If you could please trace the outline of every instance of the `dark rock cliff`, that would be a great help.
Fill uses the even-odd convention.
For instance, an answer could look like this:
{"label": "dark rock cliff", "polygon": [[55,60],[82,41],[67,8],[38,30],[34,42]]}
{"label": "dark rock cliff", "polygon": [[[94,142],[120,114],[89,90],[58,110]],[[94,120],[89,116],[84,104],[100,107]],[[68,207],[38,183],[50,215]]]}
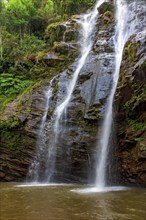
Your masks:
{"label": "dark rock cliff", "polygon": [[[93,47],[80,74],[67,111],[67,121],[65,127],[61,120],[62,129],[57,147],[56,160],[56,166],[53,179],[62,182],[70,182],[85,183],[94,179],[97,152],[98,150],[96,146],[97,139],[97,135],[100,131],[101,120],[104,114],[106,106],[105,104],[111,87],[112,79],[112,75],[114,68],[114,44],[113,40],[114,32],[114,12],[112,4],[106,3],[101,6],[100,11],[100,16],[97,22],[95,38]],[[129,14],[129,23],[135,24],[133,34],[125,46],[118,87],[116,97],[116,111],[115,118],[117,126],[118,140],[118,151],[112,155],[119,159],[118,173],[124,184],[138,184],[143,185],[146,181],[146,117],[145,113],[146,105],[146,66],[145,47],[146,39],[144,39],[144,12],[144,1],[139,1],[139,3],[129,2],[130,12],[135,11],[135,16],[132,17],[133,13]],[[0,150],[1,154],[0,167],[0,179],[3,181],[17,181],[24,180],[28,172],[28,168],[35,154],[36,143],[46,100],[44,94],[48,87],[50,79],[42,80],[39,84],[34,86],[15,101],[9,104],[2,114],[1,119],[1,137]],[[70,58],[77,56],[79,47],[77,33],[79,27],[76,21],[77,17],[58,27],[50,27],[46,33],[46,41],[50,36],[50,30],[52,34],[52,48],[47,58],[44,58],[50,67],[65,60],[66,56]],[[78,59],[76,59],[66,70],[57,75],[53,83],[53,96],[51,102],[51,107],[48,113],[45,132],[47,135],[47,144],[50,140],[51,131],[53,112],[57,103],[64,99],[66,92],[66,87],[75,69]],[[53,44],[54,40],[59,42]],[[42,176],[43,174],[43,164],[42,166]]]}
{"label": "dark rock cliff", "polygon": [[121,68],[119,83],[119,86],[117,90],[118,110],[117,116],[118,134],[118,141],[119,159],[121,179],[122,182],[129,184],[129,182],[132,184],[146,184],[146,31],[145,33],[146,25],[146,19],[144,15],[144,11],[146,7],[140,1],[135,9],[137,16],[137,20],[134,27],[135,32],[130,38],[125,46]]}

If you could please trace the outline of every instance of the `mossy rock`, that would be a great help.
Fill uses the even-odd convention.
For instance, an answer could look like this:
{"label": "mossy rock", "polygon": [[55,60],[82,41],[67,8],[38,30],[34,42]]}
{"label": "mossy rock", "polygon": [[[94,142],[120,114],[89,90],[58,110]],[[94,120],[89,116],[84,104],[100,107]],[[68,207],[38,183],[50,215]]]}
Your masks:
{"label": "mossy rock", "polygon": [[78,40],[78,32],[79,31],[70,29],[68,30],[64,33],[64,41],[67,42],[73,42]]}
{"label": "mossy rock", "polygon": [[131,116],[137,114],[136,109],[142,104],[146,106],[146,88],[145,84],[142,83],[139,85],[136,84],[132,85],[131,89],[132,89],[131,95],[132,93],[130,100],[127,101],[124,106],[126,110],[128,115]]}
{"label": "mossy rock", "polygon": [[7,149],[12,150],[16,150],[20,144],[20,135],[17,131],[17,133],[14,131],[7,130],[3,130],[1,133],[1,145],[6,147]]}
{"label": "mossy rock", "polygon": [[0,128],[1,132],[3,129],[15,129],[20,126],[21,122],[20,116],[22,112],[23,115],[27,115],[30,113],[31,103],[32,100],[31,97],[33,89],[39,86],[40,86],[41,82],[40,81],[38,82],[33,84],[29,86],[20,94],[16,97],[16,99],[7,104],[3,110],[1,111],[0,120]]}
{"label": "mossy rock", "polygon": [[94,120],[98,120],[101,116],[99,110],[99,109],[101,106],[101,104],[93,104],[95,105],[91,105],[89,109],[86,113],[85,119],[86,118],[87,119],[88,118]]}
{"label": "mossy rock", "polygon": [[138,60],[138,55],[137,57],[138,50],[140,46],[138,42],[132,41],[130,38],[129,40],[126,44],[123,52],[123,60],[122,58],[123,65],[121,66],[120,75],[119,81],[121,85],[124,85],[127,80],[128,77],[129,79],[132,75],[133,70],[132,69],[136,64]]}
{"label": "mossy rock", "polygon": [[66,26],[64,24],[60,23],[52,23],[54,24],[50,24],[47,28],[45,32],[45,38],[50,45],[54,45],[52,44],[56,41],[59,42],[63,40],[63,35],[66,30]]}
{"label": "mossy rock", "polygon": [[16,134],[15,130],[20,126],[20,122],[18,118],[14,116],[9,118],[7,118],[9,119],[5,121],[1,121],[0,124],[0,137],[1,139],[0,146],[5,146],[7,149],[12,150],[16,150],[19,144],[20,138],[20,132],[17,132]]}
{"label": "mossy rock", "polygon": [[128,64],[132,65],[133,64],[137,61],[137,51],[139,47],[139,43],[137,42],[132,42],[129,40],[126,45],[124,49],[123,57],[123,61],[124,59],[127,63],[128,61]]}
{"label": "mossy rock", "polygon": [[104,2],[99,8],[98,10],[100,14],[103,14],[107,12],[107,11],[113,13],[114,13],[114,7],[111,1],[111,3],[109,2]]}
{"label": "mossy rock", "polygon": [[112,23],[114,18],[114,14],[110,11],[106,11],[102,16],[104,25],[107,24]]}
{"label": "mossy rock", "polygon": [[[61,57],[64,58],[67,63],[68,58],[69,59],[71,59],[72,60],[78,56],[79,52],[77,47],[79,46],[75,43],[67,43],[63,42],[59,43],[56,42],[54,46],[54,51],[58,53],[60,56],[61,54]],[[64,56],[62,57],[62,54]]]}
{"label": "mossy rock", "polygon": [[145,62],[143,62],[135,68],[135,69],[132,74],[134,77],[134,82],[136,83],[141,82],[145,82],[146,85],[146,60],[143,61]]}

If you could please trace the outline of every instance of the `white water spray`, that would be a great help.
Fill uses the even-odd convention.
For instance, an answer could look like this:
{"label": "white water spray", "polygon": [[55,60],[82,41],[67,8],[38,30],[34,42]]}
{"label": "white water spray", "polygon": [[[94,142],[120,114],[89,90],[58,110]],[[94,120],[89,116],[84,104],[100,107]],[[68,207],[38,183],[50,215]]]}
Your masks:
{"label": "white water spray", "polygon": [[107,108],[103,122],[102,127],[100,140],[98,144],[98,149],[99,147],[100,151],[98,155],[99,161],[98,159],[97,170],[96,181],[95,183],[96,187],[102,190],[103,188],[103,191],[106,184],[106,164],[108,152],[108,147],[112,124],[113,108],[113,101],[118,81],[119,76],[120,68],[124,46],[128,37],[126,28],[127,18],[128,13],[127,8],[126,1],[124,0],[117,0],[115,1],[116,7],[116,20],[115,41],[115,70],[113,76],[113,83],[107,103]]}
{"label": "white water spray", "polygon": [[85,63],[86,59],[90,52],[93,44],[93,39],[92,39],[94,32],[96,24],[97,17],[99,13],[98,10],[98,9],[101,5],[102,4],[108,0],[98,0],[94,8],[91,12],[81,16],[81,18],[78,22],[81,26],[81,32],[82,36],[80,41],[81,47],[80,57],[78,61],[77,67],[73,75],[72,79],[69,84],[68,89],[67,95],[64,101],[56,108],[55,114],[56,116],[55,127],[56,135],[58,132],[59,121],[61,117],[66,110],[71,99],[78,77],[79,74],[81,70]]}
{"label": "white water spray", "polygon": [[41,158],[43,155],[46,148],[46,143],[45,130],[46,122],[48,111],[50,107],[50,102],[52,95],[53,90],[52,86],[53,80],[54,82],[55,76],[50,82],[50,83],[49,87],[47,91],[45,91],[45,99],[46,99],[44,112],[42,118],[40,128],[38,133],[37,144],[36,142],[37,148],[37,150],[36,155],[30,166],[29,172],[29,176],[34,180],[32,181],[38,182],[39,180],[40,175],[40,171],[41,167],[40,166],[42,158]]}
{"label": "white water spray", "polygon": [[81,47],[80,52],[80,57],[78,60],[76,69],[71,80],[68,85],[67,94],[64,101],[59,105],[57,107],[54,113],[55,117],[54,128],[53,126],[54,131],[54,135],[53,140],[49,145],[48,156],[46,164],[46,170],[45,175],[47,179],[46,180],[47,182],[51,182],[52,176],[53,176],[55,171],[56,153],[56,149],[58,140],[59,132],[59,125],[61,117],[62,117],[66,118],[66,114],[68,105],[71,99],[78,77],[79,74],[86,61],[86,59],[90,52],[93,44],[93,38],[95,31],[96,21],[99,13],[97,9],[101,6],[101,4],[107,1],[108,0],[99,0],[92,11],[91,12],[81,16],[81,18],[76,21],[80,24],[81,28],[81,36],[80,43]]}

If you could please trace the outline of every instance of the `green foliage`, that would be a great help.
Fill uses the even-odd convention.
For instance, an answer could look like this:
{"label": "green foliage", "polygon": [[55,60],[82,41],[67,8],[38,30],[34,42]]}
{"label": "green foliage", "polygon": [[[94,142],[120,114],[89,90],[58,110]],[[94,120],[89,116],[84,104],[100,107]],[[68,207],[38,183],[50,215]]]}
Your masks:
{"label": "green foliage", "polygon": [[21,38],[22,32],[22,27],[24,30],[24,28],[27,24],[28,17],[29,15],[24,4],[19,0],[10,0],[7,5],[6,10],[6,18],[8,22],[8,26],[7,24],[8,30],[12,33],[14,33],[14,31],[17,32],[15,31],[19,32]]}
{"label": "green foliage", "polygon": [[28,80],[24,80],[19,77],[16,77],[12,74],[1,74],[0,79],[0,94],[5,95],[11,95],[18,94],[26,88],[30,83],[30,81]]}
{"label": "green foliage", "polygon": [[125,77],[127,74],[129,69],[134,67],[134,66],[136,63],[138,56],[137,51],[139,47],[140,46],[138,42],[134,42],[130,39],[129,39],[126,44],[124,48],[123,55],[123,57],[124,65],[122,65],[121,70],[120,78],[121,84],[124,84],[126,81],[126,77]]}
{"label": "green foliage", "polygon": [[18,37],[19,36],[15,35],[10,34],[7,30],[6,32],[6,27],[0,27],[0,31],[1,45],[2,49],[1,53],[2,51],[1,58],[1,62],[3,62],[7,61],[11,62],[11,60],[14,60],[15,56],[14,50],[15,51],[16,51],[18,47],[19,43]]}
{"label": "green foliage", "polygon": [[20,41],[21,39],[22,41],[24,34],[28,34],[28,35],[33,32],[39,34],[39,30],[41,29],[41,25],[45,30],[44,23],[46,26],[50,23],[51,19],[53,22],[56,17],[60,16],[62,16],[60,17],[65,18],[69,15],[75,14],[85,10],[86,9],[90,7],[94,4],[95,0],[75,0],[77,1],[71,0],[39,0],[41,1],[33,0],[12,0],[6,1],[2,0],[2,3],[0,4],[1,14],[3,21],[6,25],[7,29],[10,33],[15,33],[19,34]]}
{"label": "green foliage", "polygon": [[30,53],[35,53],[40,51],[44,49],[45,47],[45,43],[44,41],[39,39],[35,36],[34,35],[30,36],[28,36],[26,35],[23,40],[19,48],[19,49],[23,51],[23,53],[29,52]]}
{"label": "green foliage", "polygon": [[144,142],[144,138],[135,138],[134,141],[135,139],[136,143],[137,141],[140,146],[140,150],[144,151],[145,149],[146,151],[146,146]]}
{"label": "green foliage", "polygon": [[4,29],[1,32],[1,36],[0,34],[3,44],[2,42],[3,48],[3,53],[2,57],[3,57],[2,61],[14,60],[15,58],[15,62],[24,56],[26,56],[23,54],[30,53],[36,53],[44,49],[45,47],[45,43],[44,41],[39,39],[38,37],[33,35],[29,36],[30,35],[24,35],[23,39],[22,40],[20,44],[19,40],[18,35],[15,35],[11,34]]}
{"label": "green foliage", "polygon": [[54,11],[54,6],[53,1],[49,0],[45,2],[43,2],[43,5],[45,6],[41,6],[38,10],[38,15],[44,19],[44,20],[47,19],[49,20],[51,16],[52,18]]}
{"label": "green foliage", "polygon": [[109,2],[105,2],[100,6],[99,10],[101,14],[105,14],[107,12],[111,14],[112,13],[113,15],[114,9],[114,8],[112,4],[109,4]]}
{"label": "green foliage", "polygon": [[128,124],[132,129],[134,131],[145,130],[146,128],[146,123],[137,121],[136,120],[128,119]]}
{"label": "green foliage", "polygon": [[92,7],[95,2],[95,0],[75,0],[77,1],[73,0],[53,0],[54,4],[54,13],[56,14],[58,13],[62,15],[60,16],[64,16],[64,14],[66,14],[70,15],[85,11],[87,8]]}
{"label": "green foliage", "polygon": [[1,142],[9,149],[12,150],[16,150],[16,149],[19,144],[20,138],[20,134],[15,134],[15,133],[8,130],[3,130],[1,134],[2,140],[1,138]]}
{"label": "green foliage", "polygon": [[3,30],[1,35],[2,37],[3,45],[0,63],[1,72],[14,73],[19,77],[20,75],[29,80],[31,76],[30,75],[29,73],[31,69],[38,61],[38,60],[42,58],[44,54],[45,44],[46,43],[42,40],[38,39],[38,37],[33,35],[31,36],[25,35],[20,45],[17,35],[13,35],[4,30]]}
{"label": "green foliage", "polygon": [[4,131],[9,129],[13,129],[19,126],[19,122],[17,118],[13,117],[11,117],[5,122],[0,124],[0,131]]}
{"label": "green foliage", "polygon": [[10,0],[8,1],[4,0],[0,0],[0,15],[1,19],[0,32],[0,72],[2,73],[0,76],[0,95],[1,109],[7,106],[8,103],[12,101],[30,86],[32,81],[38,80],[38,78],[51,76],[61,68],[65,68],[65,63],[69,62],[71,58],[65,57],[65,61],[56,65],[50,67],[45,58],[47,56],[48,50],[47,45],[44,39],[45,30],[47,27],[47,35],[48,43],[52,44],[53,42],[58,40],[62,35],[63,30],[64,32],[63,25],[59,26],[54,24],[55,22],[59,22],[71,15],[79,12],[83,11],[91,6],[95,3],[95,0],[39,0]]}
{"label": "green foliage", "polygon": [[137,58],[137,53],[138,43],[133,42],[129,41],[127,44],[127,45],[124,50],[124,56],[123,54],[124,58],[125,60],[126,58],[127,63],[131,64],[135,63],[135,62]]}
{"label": "green foliage", "polygon": [[125,103],[125,109],[127,109],[129,113],[130,115],[130,113],[132,114],[136,107],[142,102],[146,99],[146,88],[144,84],[144,87],[141,83],[138,87],[138,85],[133,85],[132,89],[133,93],[133,94],[130,100]]}
{"label": "green foliage", "polygon": [[52,45],[56,40],[57,42],[62,40],[63,36],[63,32],[64,33],[66,29],[65,26],[64,26],[60,24],[58,23],[60,22],[55,22],[57,23],[53,23],[48,26],[46,30],[46,35],[45,37],[50,44]]}
{"label": "green foliage", "polygon": [[21,77],[18,77],[13,74],[1,74],[0,79],[0,100],[1,104],[0,109],[2,109],[11,101],[12,101],[21,93],[33,82],[29,80],[25,80]]}

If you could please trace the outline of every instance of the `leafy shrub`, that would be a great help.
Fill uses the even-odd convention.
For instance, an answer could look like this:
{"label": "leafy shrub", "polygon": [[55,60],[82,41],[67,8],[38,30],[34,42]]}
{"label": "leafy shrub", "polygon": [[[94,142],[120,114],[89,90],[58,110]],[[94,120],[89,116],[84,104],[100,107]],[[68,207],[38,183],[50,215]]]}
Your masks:
{"label": "leafy shrub", "polygon": [[0,94],[5,95],[11,95],[18,94],[22,91],[29,85],[30,81],[28,80],[24,80],[19,77],[17,77],[12,74],[1,74],[0,79]]}
{"label": "leafy shrub", "polygon": [[26,35],[23,39],[19,48],[24,52],[36,53],[37,52],[44,49],[45,48],[45,44],[43,40],[38,39],[38,37],[34,36],[35,35],[29,36]]}

